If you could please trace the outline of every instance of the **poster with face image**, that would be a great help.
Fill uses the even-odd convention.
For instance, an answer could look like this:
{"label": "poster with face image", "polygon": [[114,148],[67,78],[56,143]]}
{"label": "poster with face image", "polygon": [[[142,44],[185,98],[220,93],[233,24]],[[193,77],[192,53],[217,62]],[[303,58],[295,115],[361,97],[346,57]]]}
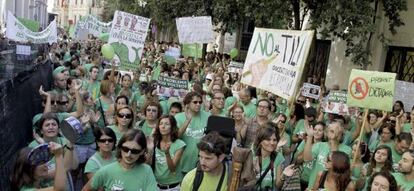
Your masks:
{"label": "poster with face image", "polygon": [[283,30],[260,28],[255,28],[243,69],[241,83],[268,91],[288,100],[294,99],[296,91],[297,91],[306,61],[314,35],[314,31],[299,31]]}
{"label": "poster with face image", "polygon": [[114,59],[120,62],[120,69],[127,71],[134,71],[138,69],[149,26],[150,19],[143,17],[120,11],[116,11],[112,22],[112,26],[109,37],[108,43],[111,44],[115,52],[115,56]]}

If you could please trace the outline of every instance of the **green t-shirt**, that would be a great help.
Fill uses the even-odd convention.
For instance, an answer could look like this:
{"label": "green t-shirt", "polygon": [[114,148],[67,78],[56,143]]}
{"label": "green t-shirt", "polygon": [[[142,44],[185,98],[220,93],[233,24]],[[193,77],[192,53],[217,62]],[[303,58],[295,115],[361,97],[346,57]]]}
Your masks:
{"label": "green t-shirt", "polygon": [[157,191],[157,184],[151,168],[151,167],[146,164],[135,165],[132,169],[127,170],[122,167],[119,162],[116,162],[103,167],[96,172],[93,177],[91,181],[91,185],[92,189],[96,190],[102,188],[106,191],[116,190],[133,191]]}
{"label": "green t-shirt", "polygon": [[99,152],[97,152],[89,158],[86,164],[85,168],[84,173],[95,173],[101,168],[112,163],[117,161],[117,160],[114,154],[112,155],[110,159],[106,160],[104,160]]}
{"label": "green t-shirt", "polygon": [[[216,190],[217,187],[219,183],[221,176],[222,175],[216,176],[212,176],[207,173],[205,173],[204,172],[202,181],[198,190],[199,191],[209,191]],[[197,169],[192,170],[186,174],[182,181],[180,190],[183,191],[192,191],[193,183],[195,178],[196,172]],[[228,170],[226,169],[226,172],[220,191],[227,191],[227,178],[228,174],[227,172]],[[226,168],[229,168],[227,166],[226,164]]]}
{"label": "green t-shirt", "polygon": [[[313,161],[307,161],[309,162],[304,161],[302,165],[301,180],[306,182],[310,181],[309,180],[310,173],[313,168]],[[304,151],[305,141],[302,141],[297,148],[297,150],[294,157],[297,158],[298,155]]]}
{"label": "green t-shirt", "polygon": [[299,134],[300,133],[305,132],[304,121],[304,119],[300,119],[296,124],[295,129],[294,127],[293,135]]}
{"label": "green t-shirt", "polygon": [[[312,147],[313,165],[310,175],[308,188],[312,188],[317,177],[318,173],[324,170],[324,162],[325,164],[327,158],[331,152],[330,149],[329,144],[326,142],[317,142],[319,143],[315,143]],[[352,148],[344,144],[339,144],[338,146],[338,150],[343,152],[350,156],[352,152]]]}
{"label": "green t-shirt", "polygon": [[398,164],[398,163],[401,159],[402,158],[402,154],[400,154],[396,151],[395,146],[395,142],[389,142],[391,143],[383,144],[388,146],[390,147],[392,152],[392,156],[393,164]]}
{"label": "green t-shirt", "polygon": [[227,97],[225,100],[225,103],[224,108],[228,109],[230,106],[234,104],[235,101],[236,103],[237,99],[237,98],[233,96],[229,96],[231,97]]}
{"label": "green t-shirt", "polygon": [[20,191],[35,191],[36,189],[32,187],[23,186],[21,189],[20,187]]}
{"label": "green t-shirt", "polygon": [[146,137],[151,136],[153,129],[154,128],[149,127],[147,122],[146,119],[140,128],[139,126],[142,122],[143,121],[139,121],[137,124],[136,128],[142,130]]}
{"label": "green t-shirt", "polygon": [[410,133],[412,128],[412,127],[411,123],[405,123],[402,127],[402,132]]}
{"label": "green t-shirt", "polygon": [[82,89],[83,89],[88,91],[92,97],[93,100],[96,100],[100,95],[100,82],[98,81],[93,82],[95,83],[90,83],[89,80],[85,80],[84,82],[83,80]]}
{"label": "green t-shirt", "polygon": [[[184,134],[181,138],[187,145],[180,162],[182,165],[182,172],[188,172],[195,167],[198,160],[198,151],[197,144],[201,139],[204,134],[205,128],[207,125],[207,120],[211,113],[201,110],[198,115],[192,117],[192,119]],[[180,129],[184,123],[186,119],[185,113],[182,112],[175,115],[175,119],[177,120],[177,125]]]}
{"label": "green t-shirt", "polygon": [[249,104],[245,105],[241,102],[238,103],[243,107],[244,111],[245,118],[246,117],[250,119],[255,117],[256,115],[256,109],[257,111],[256,105],[251,102]]}
{"label": "green t-shirt", "polygon": [[[156,163],[155,168],[155,172],[154,172],[157,182],[158,183],[162,185],[168,185],[181,182],[182,178],[183,178],[182,175],[181,170],[179,164],[176,168],[175,172],[171,172],[168,167],[165,153],[159,149],[157,147],[155,150],[155,159]],[[182,140],[178,139],[171,144],[169,152],[172,159],[174,158],[176,154],[180,149],[184,149],[186,145]]]}
{"label": "green t-shirt", "polygon": [[[282,162],[284,161],[284,157],[282,153],[280,152],[279,152],[276,157],[274,161],[274,183],[275,185],[277,177],[276,179],[277,170],[282,167],[281,166]],[[261,184],[261,188],[269,187],[270,189],[272,186],[272,180],[271,171],[269,170],[267,174],[265,176]],[[262,159],[262,166],[260,174],[257,174],[256,176],[256,180],[258,180],[268,167],[270,163],[270,157],[266,157]],[[277,187],[274,185],[273,188]],[[255,159],[256,160],[257,160],[256,156]]]}
{"label": "green t-shirt", "polygon": [[406,179],[403,174],[399,173],[392,173],[392,174],[394,177],[397,183],[397,185],[401,187],[403,191],[410,191],[413,187],[414,189],[414,181],[410,181],[406,180]]}
{"label": "green t-shirt", "polygon": [[114,131],[114,132],[116,136],[117,141],[116,142],[116,143],[120,143],[119,142],[123,134],[118,128],[116,125],[111,125],[107,127],[111,129]]}

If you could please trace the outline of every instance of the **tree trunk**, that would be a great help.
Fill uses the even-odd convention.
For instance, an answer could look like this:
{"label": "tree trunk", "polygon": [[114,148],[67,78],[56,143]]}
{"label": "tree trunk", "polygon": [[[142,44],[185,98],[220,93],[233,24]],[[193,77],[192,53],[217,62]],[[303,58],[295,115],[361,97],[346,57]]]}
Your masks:
{"label": "tree trunk", "polygon": [[293,10],[294,22],[294,30],[301,30],[300,19],[300,0],[291,0]]}

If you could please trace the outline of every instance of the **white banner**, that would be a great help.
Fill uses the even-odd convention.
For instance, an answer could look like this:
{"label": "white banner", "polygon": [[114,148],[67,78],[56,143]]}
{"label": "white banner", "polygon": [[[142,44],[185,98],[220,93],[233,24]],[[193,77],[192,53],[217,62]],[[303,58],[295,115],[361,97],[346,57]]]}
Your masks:
{"label": "white banner", "polygon": [[120,11],[116,11],[112,22],[112,26],[109,37],[108,42],[113,46],[116,55],[115,59],[121,63],[120,68],[122,70],[130,71],[134,71],[137,69],[141,59],[142,52],[145,42],[149,26],[150,19],[143,17]]}
{"label": "white banner", "polygon": [[400,100],[398,101],[402,101],[404,105],[404,111],[409,113],[414,105],[414,98],[413,100],[414,94],[414,83],[397,80],[396,79],[395,88],[394,102]]}
{"label": "white banner", "polygon": [[231,33],[233,34],[227,33],[225,33],[224,38],[224,43],[223,52],[226,53],[230,53],[231,49],[235,48],[236,46],[236,42],[237,36],[235,32]]}
{"label": "white banner", "polygon": [[214,37],[212,24],[212,20],[210,16],[203,16],[199,17],[187,17],[177,18],[176,20],[176,24],[178,33],[179,41],[181,44],[188,43],[208,43],[213,42],[215,41]]}
{"label": "white banner", "polygon": [[77,24],[77,28],[85,29],[87,30],[89,34],[91,34],[96,37],[98,37],[103,33],[109,33],[111,29],[111,26],[112,22],[105,23],[100,21],[95,17],[91,15],[87,15],[87,16],[82,17]]}
{"label": "white banner", "polygon": [[282,30],[259,28],[255,28],[253,36],[250,44],[243,71],[241,82],[248,85],[268,91],[288,100],[294,99],[300,80],[313,38],[314,31],[298,31]]}
{"label": "white banner", "polygon": [[12,40],[20,42],[27,42],[29,41],[34,44],[38,44],[47,43],[51,44],[55,42],[57,42],[57,34],[56,19],[52,21],[46,29],[40,32],[34,32],[27,28],[10,12],[8,12],[7,23],[6,37]]}

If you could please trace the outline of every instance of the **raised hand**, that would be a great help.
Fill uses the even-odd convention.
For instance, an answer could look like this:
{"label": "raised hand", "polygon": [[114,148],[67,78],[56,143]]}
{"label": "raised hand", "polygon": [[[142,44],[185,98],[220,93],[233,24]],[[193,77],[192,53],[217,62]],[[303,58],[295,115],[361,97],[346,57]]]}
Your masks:
{"label": "raised hand", "polygon": [[51,95],[43,90],[43,86],[41,85],[39,89],[39,92],[40,96],[46,96],[47,97]]}

